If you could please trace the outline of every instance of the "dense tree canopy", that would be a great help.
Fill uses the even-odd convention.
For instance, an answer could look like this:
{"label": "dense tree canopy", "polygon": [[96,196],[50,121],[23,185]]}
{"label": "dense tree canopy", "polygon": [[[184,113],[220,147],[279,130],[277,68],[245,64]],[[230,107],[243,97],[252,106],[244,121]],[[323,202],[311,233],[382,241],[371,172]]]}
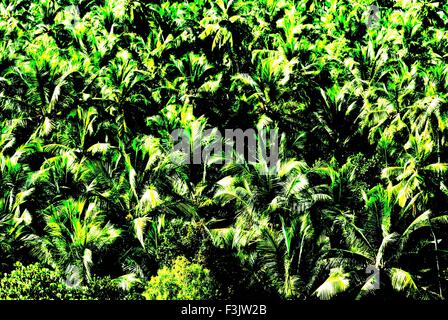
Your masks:
{"label": "dense tree canopy", "polygon": [[[0,0],[0,272],[0,298],[153,299],[267,297],[275,299],[445,299],[448,293],[448,173],[448,100],[448,6],[444,1],[388,0],[182,0],[155,1],[133,0]],[[223,133],[227,129],[276,129],[280,135],[279,158],[271,171],[263,159],[222,163],[211,158],[201,164],[188,164],[180,160],[184,155],[173,147],[172,130],[183,129],[191,144],[210,145],[204,132],[213,128]],[[52,283],[57,292],[41,295],[19,286],[31,276],[37,287]],[[371,269],[380,277],[368,276]]]}

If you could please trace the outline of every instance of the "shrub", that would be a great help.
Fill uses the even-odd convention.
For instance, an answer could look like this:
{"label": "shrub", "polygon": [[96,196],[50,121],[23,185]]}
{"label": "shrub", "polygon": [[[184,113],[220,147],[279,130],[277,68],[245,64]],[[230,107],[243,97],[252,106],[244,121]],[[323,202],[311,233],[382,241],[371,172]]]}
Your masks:
{"label": "shrub", "polygon": [[172,219],[166,226],[161,235],[158,250],[158,262],[162,265],[167,265],[178,256],[183,256],[190,260],[190,261],[202,263],[204,259],[204,255],[207,255],[207,250],[210,250],[212,244],[206,231],[201,222],[191,223],[187,223],[179,219]]}
{"label": "shrub", "polygon": [[174,260],[171,268],[165,267],[159,269],[157,276],[153,276],[146,286],[143,296],[149,300],[203,300],[213,298],[216,294],[214,279],[209,275],[209,270],[204,268],[198,264],[189,262],[186,258],[181,256]]}
{"label": "shrub", "polygon": [[106,276],[107,277],[93,277],[86,287],[81,290],[82,295],[81,299],[90,300],[135,300],[140,297],[135,293],[133,289],[125,291],[117,286],[110,277]]}
{"label": "shrub", "polygon": [[108,277],[93,277],[91,281],[85,286],[80,286],[72,288],[66,285],[62,279],[64,278],[59,271],[48,269],[37,263],[26,266],[16,261],[14,270],[9,273],[5,273],[0,280],[0,300],[105,300],[136,299],[134,292],[127,292],[121,289]]}
{"label": "shrub", "polygon": [[18,262],[15,265],[15,269],[9,273],[4,275],[0,280],[0,299],[5,300],[51,300],[70,299],[76,297],[77,291],[69,288],[62,282],[60,280],[60,273],[56,271],[43,267],[38,263],[25,266]]}

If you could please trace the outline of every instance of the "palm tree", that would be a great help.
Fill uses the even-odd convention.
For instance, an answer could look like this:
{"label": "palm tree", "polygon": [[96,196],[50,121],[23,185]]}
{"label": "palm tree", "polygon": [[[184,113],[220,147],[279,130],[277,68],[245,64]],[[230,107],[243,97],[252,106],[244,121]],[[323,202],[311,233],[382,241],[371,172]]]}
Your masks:
{"label": "palm tree", "polygon": [[334,150],[335,156],[339,159],[344,156],[344,151],[351,143],[350,139],[356,138],[356,130],[350,124],[354,123],[353,110],[355,108],[356,102],[349,90],[348,86],[340,87],[336,84],[325,91],[321,88],[321,93],[323,100],[323,106],[313,113],[316,119],[317,124],[312,130],[312,132],[316,131],[316,134],[322,139],[324,136],[323,142],[328,143],[331,150]]}
{"label": "palm tree", "polygon": [[[448,166],[444,163],[437,162],[431,163],[431,156],[434,144],[429,133],[428,126],[420,133],[416,131],[415,136],[411,134],[407,143],[404,147],[406,151],[404,155],[400,158],[400,162],[398,166],[388,167],[383,170],[383,177],[389,179],[389,190],[397,196],[397,200],[400,206],[407,209],[412,207],[412,212],[415,214],[419,204],[424,206],[431,195],[425,192],[425,183],[427,183],[425,177],[433,173],[439,173],[445,171]],[[391,178],[395,178],[398,183],[394,185]]]}
{"label": "palm tree", "polygon": [[307,299],[312,293],[312,288],[316,286],[324,269],[324,261],[322,258],[326,256],[329,245],[328,237],[318,235],[310,218],[309,213],[307,213],[291,221],[291,225],[287,226],[285,221],[282,218],[282,230],[278,231],[268,228],[264,228],[261,236],[257,245],[257,257],[260,261],[261,269],[261,273],[266,273],[271,282],[276,288],[281,296],[288,299],[295,298]]}
{"label": "palm tree", "polygon": [[83,271],[82,275],[82,279],[90,280],[92,267],[96,264],[101,261],[101,256],[104,249],[112,244],[120,236],[120,230],[111,225],[106,219],[97,202],[88,202],[84,199],[75,200],[71,198],[48,206],[42,213],[46,223],[43,234],[35,234],[33,238],[30,242],[32,246],[32,253],[42,261],[54,267],[58,267],[63,270],[70,266],[76,267]]}
{"label": "palm tree", "polygon": [[[10,271],[14,262],[29,263],[38,261],[92,286],[94,275],[122,276],[124,286],[137,279],[143,285],[175,255],[184,253],[205,264],[218,279],[225,295],[268,294],[285,299],[339,299],[384,298],[445,299],[447,293],[446,188],[447,151],[446,146],[448,68],[446,61],[448,4],[431,1],[283,0],[152,1],[128,0],[0,0],[0,271]],[[256,136],[258,156],[245,160],[242,155],[229,162],[223,147],[232,144],[219,135],[219,129],[271,129],[281,133],[280,149],[270,148],[270,159],[263,158],[261,145],[274,140]],[[371,4],[378,6],[377,20],[372,17]],[[380,278],[365,274],[373,269]]]}
{"label": "palm tree", "polygon": [[246,21],[243,17],[238,14],[238,7],[244,5],[244,0],[242,3],[232,0],[219,0],[211,3],[211,8],[204,14],[204,18],[199,22],[201,27],[204,29],[199,36],[200,39],[205,39],[209,37],[213,37],[212,50],[224,48],[228,46],[231,52],[233,47],[233,35],[239,28],[235,25],[242,24]]}
{"label": "palm tree", "polygon": [[0,252],[3,258],[0,267],[3,269],[11,267],[14,261],[19,258],[25,244],[29,237],[27,233],[33,217],[27,207],[26,203],[34,190],[30,185],[27,178],[29,168],[18,162],[19,158],[17,154],[12,157],[6,157],[0,151],[0,179],[1,183],[0,192]]}
{"label": "palm tree", "polygon": [[[367,212],[358,214],[343,213],[335,219],[335,228],[342,232],[340,244],[332,249],[334,253],[327,258],[330,265],[345,270],[351,270],[345,278],[351,279],[350,287],[359,289],[357,297],[361,298],[375,293],[374,286],[377,277],[364,277],[363,281],[360,274],[365,272],[367,267],[372,266],[381,272],[379,289],[387,292],[388,288],[398,292],[402,292],[405,296],[417,298],[442,297],[437,283],[419,283],[420,275],[424,271],[425,263],[420,260],[417,264],[414,259],[421,259],[421,252],[427,249],[431,242],[431,232],[425,232],[427,238],[415,235],[426,229],[430,229],[431,221],[438,221],[442,218],[431,218],[431,213],[427,211],[419,215],[408,224],[404,224],[394,207],[393,200],[385,189],[379,185],[365,194],[366,208]],[[414,262],[411,264],[404,262],[411,257]]]}
{"label": "palm tree", "polygon": [[167,65],[168,70],[172,69],[172,70],[176,75],[174,81],[166,81],[165,89],[176,92],[180,101],[187,105],[194,102],[194,99],[198,97],[201,91],[215,91],[219,85],[221,78],[220,74],[211,75],[214,68],[207,60],[206,56],[197,54],[191,52],[180,59],[173,59],[171,64]]}
{"label": "palm tree", "polygon": [[283,55],[276,52],[270,52],[267,57],[263,57],[263,53],[256,56],[258,60],[255,66],[255,70],[253,74],[243,73],[239,73],[233,76],[231,90],[237,88],[238,100],[242,103],[246,103],[250,105],[254,112],[256,111],[265,113],[269,118],[276,115],[277,108],[281,108],[283,100],[287,93],[287,85],[294,66],[298,62],[295,60],[287,61]]}

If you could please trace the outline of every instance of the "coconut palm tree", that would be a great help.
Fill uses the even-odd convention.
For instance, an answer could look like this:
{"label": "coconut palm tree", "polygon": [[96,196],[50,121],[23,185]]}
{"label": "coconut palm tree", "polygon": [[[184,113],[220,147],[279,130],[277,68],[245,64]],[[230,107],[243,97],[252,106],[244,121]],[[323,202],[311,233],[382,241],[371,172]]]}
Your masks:
{"label": "coconut palm tree", "polygon": [[84,199],[75,200],[71,198],[51,205],[42,212],[46,225],[41,235],[35,234],[30,242],[32,245],[32,253],[46,263],[54,267],[58,267],[63,270],[70,266],[73,266],[83,270],[81,279],[90,280],[92,273],[92,267],[101,260],[101,256],[104,249],[112,244],[120,235],[120,229],[116,228],[109,223],[96,202],[88,202]]}
{"label": "coconut palm tree", "polygon": [[[431,217],[431,212],[427,211],[420,214],[414,219],[407,219],[408,224],[404,224],[399,215],[400,210],[396,210],[390,194],[379,185],[365,194],[366,208],[367,212],[358,214],[348,213],[339,216],[335,221],[335,228],[340,229],[342,233],[340,244],[332,250],[336,253],[327,259],[330,264],[348,272],[346,278],[351,280],[350,288],[359,288],[357,297],[362,298],[369,295],[375,294],[375,283],[384,293],[391,289],[397,292],[402,292],[405,296],[417,298],[442,298],[438,280],[434,281],[430,284],[426,283],[419,283],[420,273],[425,272],[425,262],[415,263],[416,259],[422,258],[421,252],[431,248],[431,222],[443,220],[444,218]],[[363,277],[367,280],[361,280],[360,273],[365,273],[369,265],[380,272],[379,282],[377,277]],[[437,260],[437,250],[429,249],[435,257],[433,261]],[[415,235],[426,229],[425,237]],[[412,256],[414,263],[411,264],[404,262]],[[436,272],[435,280],[439,277]],[[434,243],[439,242],[436,238]],[[353,268],[356,264],[357,268]]]}

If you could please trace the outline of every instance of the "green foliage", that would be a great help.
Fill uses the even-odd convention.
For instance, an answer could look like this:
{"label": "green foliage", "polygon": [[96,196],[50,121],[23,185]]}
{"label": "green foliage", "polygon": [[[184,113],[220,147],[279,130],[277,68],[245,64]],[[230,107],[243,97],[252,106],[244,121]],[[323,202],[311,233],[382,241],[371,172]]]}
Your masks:
{"label": "green foliage", "polygon": [[38,263],[32,264],[25,266],[18,262],[14,266],[15,268],[9,273],[5,273],[0,280],[0,299],[5,300],[105,300],[130,299],[138,299],[138,295],[133,291],[127,292],[123,290],[112,280],[108,277],[94,277],[87,285],[81,286],[72,286],[67,284],[61,272],[49,269]]}
{"label": "green foliage", "polygon": [[77,290],[68,288],[61,280],[60,273],[44,267],[39,264],[35,264],[24,266],[19,263],[15,263],[15,269],[11,273],[5,274],[0,280],[0,299],[17,300],[49,300],[72,299],[77,299],[79,296]]}
{"label": "green foliage", "polygon": [[212,245],[205,227],[202,222],[190,222],[186,223],[180,219],[172,219],[167,225],[160,238],[159,247],[159,260],[160,264],[165,265],[169,264],[172,260],[181,255],[188,259],[198,260],[195,262],[204,262],[209,249]]}
{"label": "green foliage", "polygon": [[198,264],[189,262],[185,257],[177,257],[172,263],[171,267],[164,267],[158,270],[157,276],[153,276],[146,286],[143,295],[147,300],[203,300],[213,298],[215,294],[215,286],[213,278],[210,275],[210,271]]}
{"label": "green foliage", "polygon": [[76,290],[82,292],[81,299],[86,300],[141,300],[142,298],[138,289],[138,285],[134,286],[131,288],[124,288],[120,286],[120,282],[116,279],[112,279],[108,276],[104,277],[94,276],[91,281],[81,288]]}
{"label": "green foliage", "polygon": [[[442,1],[290,0],[99,1],[11,0],[0,2],[0,271],[9,273],[3,280],[4,298],[99,299],[140,299],[142,291],[150,298],[271,297],[286,299],[368,299],[373,298],[446,299],[448,286],[447,191],[448,64],[446,60],[448,4]],[[182,129],[189,147],[210,148],[215,141],[229,143],[217,134],[236,128],[271,129],[279,132],[279,161],[270,167],[264,159],[223,162],[221,153],[198,164],[184,164],[188,155],[174,149],[173,129]],[[380,289],[374,290],[364,270],[374,266],[381,274]],[[184,278],[191,274],[198,286],[206,291],[198,293]],[[378,6],[378,21],[371,20],[371,4]],[[62,283],[67,277],[79,287],[68,289]],[[14,270],[15,263],[34,264]],[[35,283],[36,292],[25,284]],[[55,290],[46,292],[43,283]]]}

